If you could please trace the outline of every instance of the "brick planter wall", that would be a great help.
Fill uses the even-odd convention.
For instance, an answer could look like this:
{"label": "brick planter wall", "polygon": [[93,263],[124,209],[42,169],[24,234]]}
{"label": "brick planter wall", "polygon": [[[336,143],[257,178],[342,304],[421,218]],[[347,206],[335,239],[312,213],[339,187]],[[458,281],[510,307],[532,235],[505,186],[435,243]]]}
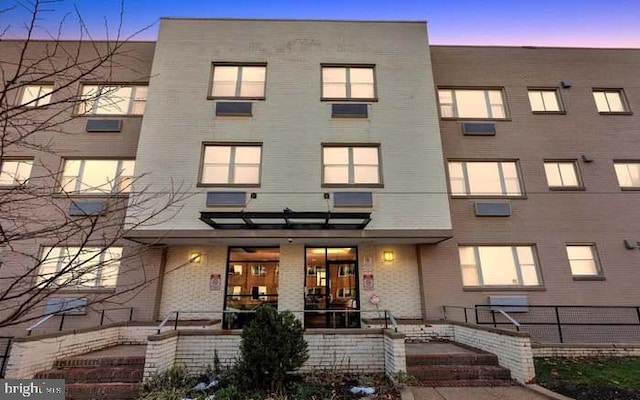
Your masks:
{"label": "brick planter wall", "polygon": [[640,344],[618,343],[613,343],[609,344],[563,344],[535,345],[533,348],[533,357],[565,357],[569,358],[592,357],[640,357]]}

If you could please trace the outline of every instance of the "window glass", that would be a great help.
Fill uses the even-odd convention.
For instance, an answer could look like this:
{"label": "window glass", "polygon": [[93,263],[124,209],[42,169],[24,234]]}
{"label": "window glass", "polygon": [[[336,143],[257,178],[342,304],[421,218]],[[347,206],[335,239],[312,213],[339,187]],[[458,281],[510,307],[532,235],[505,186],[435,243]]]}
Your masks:
{"label": "window glass", "polygon": [[0,186],[12,186],[25,184],[30,177],[33,161],[31,160],[7,160],[2,163],[0,173]]}
{"label": "window glass", "polygon": [[594,90],[593,95],[598,111],[602,113],[606,113],[627,112],[627,108],[622,96],[622,90],[613,89],[611,90]]}
{"label": "window glass", "polygon": [[618,181],[621,188],[636,188],[640,187],[640,162],[626,163],[620,162],[616,162],[614,165]]}
{"label": "window glass", "polygon": [[540,284],[538,269],[534,258],[532,246],[460,246],[459,252],[463,282],[464,286],[534,286]]}
{"label": "window glass", "polygon": [[442,117],[468,118],[497,119],[506,117],[506,113],[502,91],[500,90],[478,89],[438,89],[441,114]]}
{"label": "window glass", "polygon": [[571,269],[573,275],[578,276],[587,276],[600,275],[598,264],[595,255],[594,246],[590,245],[567,245],[566,249]]}
{"label": "window glass", "polygon": [[376,184],[380,183],[379,157],[379,151],[378,147],[332,147],[328,146],[323,148],[323,184]]}
{"label": "window glass", "polygon": [[322,67],[322,73],[323,88],[322,98],[352,99],[370,99],[375,97],[374,76],[373,67]]}
{"label": "window glass", "polygon": [[82,287],[86,288],[99,287],[115,287],[122,254],[122,248],[112,248],[104,249],[96,247],[45,247],[43,251],[42,261],[38,276],[38,285],[44,286],[57,285],[68,287]]}
{"label": "window glass", "polygon": [[545,162],[544,166],[548,184],[551,187],[579,187],[579,181],[575,162],[571,161],[569,162]]}
{"label": "window glass", "polygon": [[67,192],[90,193],[101,193],[124,192],[130,191],[130,185],[132,178],[135,161],[131,160],[66,160],[65,163],[61,184],[62,189]]}
{"label": "window glass", "polygon": [[212,96],[221,97],[254,98],[259,98],[264,97],[264,89],[266,78],[266,66],[256,66],[242,65],[234,66],[214,65],[213,74]]}
{"label": "window glass", "polygon": [[201,182],[207,184],[259,184],[260,180],[261,146],[227,146],[209,145],[205,147]]}
{"label": "window glass", "polygon": [[80,105],[79,109],[79,113],[84,114],[111,115],[142,115],[146,104],[147,86],[119,86],[111,85],[107,86],[97,85],[84,85],[82,89],[82,96],[84,100]]}
{"label": "window glass", "polygon": [[529,100],[531,105],[532,111],[537,112],[554,112],[561,111],[560,104],[558,98],[558,91],[550,89],[544,90],[536,90],[532,89],[528,91]]}
{"label": "window glass", "polygon": [[451,190],[453,195],[504,196],[518,196],[522,195],[522,191],[517,167],[515,162],[449,162],[449,174]]}
{"label": "window glass", "polygon": [[51,99],[51,93],[53,90],[53,85],[48,84],[44,85],[28,85],[23,88],[22,95],[20,101],[20,105],[28,107],[37,107],[46,105],[50,103]]}

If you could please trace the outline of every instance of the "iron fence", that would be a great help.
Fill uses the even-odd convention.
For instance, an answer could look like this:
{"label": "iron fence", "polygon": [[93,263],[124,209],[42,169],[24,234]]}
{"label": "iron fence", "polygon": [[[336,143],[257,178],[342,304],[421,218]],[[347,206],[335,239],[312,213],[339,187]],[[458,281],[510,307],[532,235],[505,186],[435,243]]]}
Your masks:
{"label": "iron fence", "polygon": [[[99,310],[95,313],[92,313],[94,318],[99,315],[99,321],[98,326],[102,326],[106,323],[122,322],[126,321],[131,322],[133,319],[134,307],[120,307],[118,308],[112,308]],[[63,312],[58,313],[52,313],[46,315],[35,323],[27,328],[27,336],[30,336],[35,329],[40,328],[45,328],[49,331],[53,328],[44,324],[51,320],[55,322],[55,318],[60,318],[57,321],[57,331],[63,331],[66,319],[75,316],[75,314]]]}
{"label": "iron fence", "polygon": [[5,371],[10,352],[13,337],[0,336],[0,378],[4,378],[5,374]]}
{"label": "iron fence", "polygon": [[512,330],[516,330],[528,333],[534,341],[544,343],[613,343],[640,342],[640,307],[632,306],[610,306],[538,305],[523,305],[477,305],[473,307],[451,306],[443,306],[444,319],[448,320]]}

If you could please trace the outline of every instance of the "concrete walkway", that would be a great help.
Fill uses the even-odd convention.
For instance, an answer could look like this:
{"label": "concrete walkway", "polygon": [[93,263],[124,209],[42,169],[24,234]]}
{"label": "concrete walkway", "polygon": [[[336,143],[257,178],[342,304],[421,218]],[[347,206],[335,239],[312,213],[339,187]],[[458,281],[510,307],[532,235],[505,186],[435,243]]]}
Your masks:
{"label": "concrete walkway", "polygon": [[547,396],[540,394],[521,386],[495,387],[414,387],[409,387],[409,391],[404,391],[402,395],[402,400],[532,400],[569,399],[563,396]]}

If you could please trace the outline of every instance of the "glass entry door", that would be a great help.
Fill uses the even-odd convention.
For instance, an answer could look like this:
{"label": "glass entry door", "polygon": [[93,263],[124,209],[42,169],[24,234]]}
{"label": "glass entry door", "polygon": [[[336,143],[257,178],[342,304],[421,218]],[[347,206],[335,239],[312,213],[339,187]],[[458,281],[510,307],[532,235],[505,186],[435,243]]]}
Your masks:
{"label": "glass entry door", "polygon": [[305,328],[351,328],[360,326],[359,309],[357,253],[357,248],[306,248],[305,286]]}

